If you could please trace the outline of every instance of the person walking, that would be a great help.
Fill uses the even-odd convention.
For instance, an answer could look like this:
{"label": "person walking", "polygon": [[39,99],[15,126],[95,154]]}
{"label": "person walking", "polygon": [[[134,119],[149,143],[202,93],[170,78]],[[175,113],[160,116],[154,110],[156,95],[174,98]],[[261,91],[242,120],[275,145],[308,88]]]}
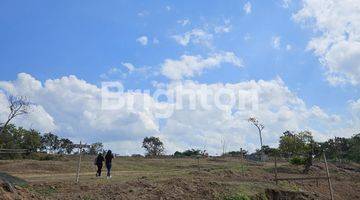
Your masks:
{"label": "person walking", "polygon": [[111,174],[112,160],[114,157],[111,151],[112,150],[108,150],[108,151],[105,157],[105,161],[107,170],[107,179],[110,179],[111,178]]}
{"label": "person walking", "polygon": [[95,160],[95,163],[93,163],[97,166],[97,170],[96,177],[100,177],[101,175],[103,165],[103,161],[105,160],[102,154],[100,153],[99,153]]}

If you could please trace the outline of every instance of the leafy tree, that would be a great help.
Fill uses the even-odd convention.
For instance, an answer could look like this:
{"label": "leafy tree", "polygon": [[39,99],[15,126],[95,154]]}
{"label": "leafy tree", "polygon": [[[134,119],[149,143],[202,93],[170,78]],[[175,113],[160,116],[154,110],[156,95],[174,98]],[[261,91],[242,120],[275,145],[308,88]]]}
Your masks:
{"label": "leafy tree", "polygon": [[152,137],[145,137],[143,140],[142,147],[147,151],[146,155],[149,156],[158,156],[163,154],[164,152],[164,146],[162,141],[157,137],[156,137],[150,136]]}
{"label": "leafy tree", "polygon": [[[36,152],[41,146],[40,137],[40,133],[34,130],[27,130],[20,127],[18,128],[11,124],[9,124],[4,130],[4,131],[0,136],[0,147],[7,149],[26,149],[30,151],[28,152]],[[22,155],[20,154],[4,154],[6,155],[1,155],[5,158],[14,158],[19,157]]]}
{"label": "leafy tree", "polygon": [[323,152],[325,152],[327,158],[331,159],[335,159],[340,160],[345,158],[347,153],[350,149],[350,141],[351,139],[339,137],[335,137],[334,139],[330,139],[322,144],[322,148]]}
{"label": "leafy tree", "polygon": [[91,144],[91,145],[87,153],[91,155],[96,155],[100,153],[104,153],[102,152],[104,151],[103,144],[99,142],[98,142]]}
{"label": "leafy tree", "polygon": [[61,140],[60,138],[60,151],[58,152],[63,153],[71,154],[72,150],[73,152],[74,146],[74,145],[72,141],[66,138],[62,138]]}
{"label": "leafy tree", "polygon": [[246,157],[248,153],[248,151],[244,150],[241,151],[230,151],[225,154],[225,156],[229,155],[230,156],[237,157],[235,156],[241,157],[239,156]]}
{"label": "leafy tree", "polygon": [[26,149],[27,149],[31,152],[35,152],[39,150],[40,149],[42,144],[41,143],[41,137],[40,133],[32,129],[30,131],[26,130],[22,133],[22,139],[21,148]]}
{"label": "leafy tree", "polygon": [[356,162],[360,162],[360,133],[355,135],[349,140],[349,150],[347,154],[348,159],[349,159]]}
{"label": "leafy tree", "polygon": [[282,154],[289,158],[290,157],[294,155],[301,155],[305,154],[310,150],[312,149],[313,138],[311,132],[307,131],[302,132],[298,133],[297,134],[289,131],[287,131],[282,134],[284,135],[280,137],[279,145],[279,149]]}
{"label": "leafy tree", "polygon": [[262,152],[263,152],[267,155],[273,156],[277,155],[279,150],[276,148],[272,148],[267,145],[264,145],[262,148]]}
{"label": "leafy tree", "polygon": [[[297,133],[298,134],[288,131],[287,131],[282,134],[284,135],[280,137],[280,142],[279,149],[281,153],[289,158],[292,157],[291,162],[304,164],[304,168],[303,173],[308,173],[309,170],[313,163],[313,158],[315,151],[315,144],[316,144],[313,139],[312,133],[308,131],[305,131]],[[302,160],[302,162],[296,162],[299,161]]]}
{"label": "leafy tree", "polygon": [[51,152],[53,153],[60,148],[60,141],[58,136],[54,134],[50,133],[45,133],[41,138],[41,142],[43,146],[43,147],[47,152]]}
{"label": "leafy tree", "polygon": [[175,157],[186,157],[197,156],[201,156],[199,155],[203,156],[207,155],[206,151],[204,149],[204,151],[197,149],[191,149],[187,150],[183,152],[176,151],[174,154]]}
{"label": "leafy tree", "polygon": [[0,136],[0,147],[3,148],[8,149],[19,148],[17,141],[18,140],[14,138],[14,132],[18,131],[17,130],[16,127],[12,124],[10,124],[4,128],[3,132]]}

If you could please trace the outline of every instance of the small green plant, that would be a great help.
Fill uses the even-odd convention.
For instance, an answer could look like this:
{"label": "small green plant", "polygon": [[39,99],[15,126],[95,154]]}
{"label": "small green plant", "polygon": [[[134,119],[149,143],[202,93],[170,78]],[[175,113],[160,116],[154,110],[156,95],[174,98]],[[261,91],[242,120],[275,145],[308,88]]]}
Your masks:
{"label": "small green plant", "polygon": [[55,187],[50,186],[48,187],[47,185],[46,187],[42,187],[34,188],[34,191],[42,195],[43,196],[50,196],[57,191]]}
{"label": "small green plant", "polygon": [[223,200],[250,200],[250,199],[247,195],[240,193],[237,194],[228,196],[225,196]]}
{"label": "small green plant", "polygon": [[306,163],[306,159],[304,158],[298,157],[294,157],[292,158],[291,158],[289,162],[294,165],[304,165]]}
{"label": "small green plant", "polygon": [[284,181],[280,181],[279,184],[279,186],[287,190],[294,191],[300,191],[300,187],[297,185],[293,183],[291,183]]}
{"label": "small green plant", "polygon": [[93,198],[89,196],[85,196],[81,199],[86,200],[93,200]]}

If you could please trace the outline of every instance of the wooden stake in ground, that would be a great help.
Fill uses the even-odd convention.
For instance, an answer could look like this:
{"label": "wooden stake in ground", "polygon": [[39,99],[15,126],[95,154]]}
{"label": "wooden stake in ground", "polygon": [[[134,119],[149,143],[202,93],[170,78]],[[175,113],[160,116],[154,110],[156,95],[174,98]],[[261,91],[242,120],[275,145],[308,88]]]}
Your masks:
{"label": "wooden stake in ground", "polygon": [[199,155],[195,158],[197,158],[197,161],[198,171],[200,171],[200,156]]}
{"label": "wooden stake in ground", "polygon": [[325,165],[327,176],[329,188],[330,196],[331,200],[334,200],[333,189],[332,187],[330,175],[327,162],[326,158],[325,153],[323,154]]}
{"label": "wooden stake in ground", "polygon": [[81,161],[82,149],[85,148],[89,148],[90,146],[91,145],[82,144],[80,140],[80,144],[75,144],[74,147],[79,149],[79,153],[78,151],[79,157],[77,170],[76,177],[76,183],[78,183],[79,182],[79,178],[81,165]]}
{"label": "wooden stake in ground", "polygon": [[276,185],[278,185],[278,181],[277,168],[277,157],[276,154],[274,158],[275,168],[275,179]]}

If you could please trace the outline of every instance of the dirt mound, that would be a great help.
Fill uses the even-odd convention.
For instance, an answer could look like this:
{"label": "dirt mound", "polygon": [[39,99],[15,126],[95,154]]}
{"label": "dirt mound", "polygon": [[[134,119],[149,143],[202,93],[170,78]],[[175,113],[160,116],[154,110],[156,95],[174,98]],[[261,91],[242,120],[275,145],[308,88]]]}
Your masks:
{"label": "dirt mound", "polygon": [[0,199],[3,200],[13,200],[15,199],[20,200],[25,199],[23,200],[32,199],[42,199],[21,186],[27,186],[27,182],[25,180],[15,177],[3,172],[0,172]]}
{"label": "dirt mound", "polygon": [[108,184],[98,183],[91,185],[85,185],[81,184],[79,185],[71,183],[65,184],[57,184],[53,183],[34,186],[39,189],[54,187],[53,191],[47,195],[47,198],[52,199],[91,199],[95,200],[106,199],[136,199],[157,200],[161,199],[165,200],[170,199],[176,199],[180,200],[189,199],[216,199],[219,193],[219,188],[224,187],[220,184],[215,182],[207,182],[200,179],[194,179],[174,178],[158,181],[153,181],[146,178],[139,178],[139,179],[122,183],[114,183]]}
{"label": "dirt mound", "polygon": [[27,182],[25,180],[15,177],[3,172],[0,172],[0,180],[4,181],[2,182],[7,182],[12,184],[13,185],[27,185]]}
{"label": "dirt mound", "polygon": [[3,200],[38,200],[42,199],[29,191],[26,189],[17,185],[13,185],[2,181],[0,181],[0,199]]}
{"label": "dirt mound", "polygon": [[273,200],[282,200],[286,199],[291,200],[314,200],[315,198],[310,196],[309,194],[302,192],[287,191],[271,189],[266,189],[265,193],[267,198]]}

